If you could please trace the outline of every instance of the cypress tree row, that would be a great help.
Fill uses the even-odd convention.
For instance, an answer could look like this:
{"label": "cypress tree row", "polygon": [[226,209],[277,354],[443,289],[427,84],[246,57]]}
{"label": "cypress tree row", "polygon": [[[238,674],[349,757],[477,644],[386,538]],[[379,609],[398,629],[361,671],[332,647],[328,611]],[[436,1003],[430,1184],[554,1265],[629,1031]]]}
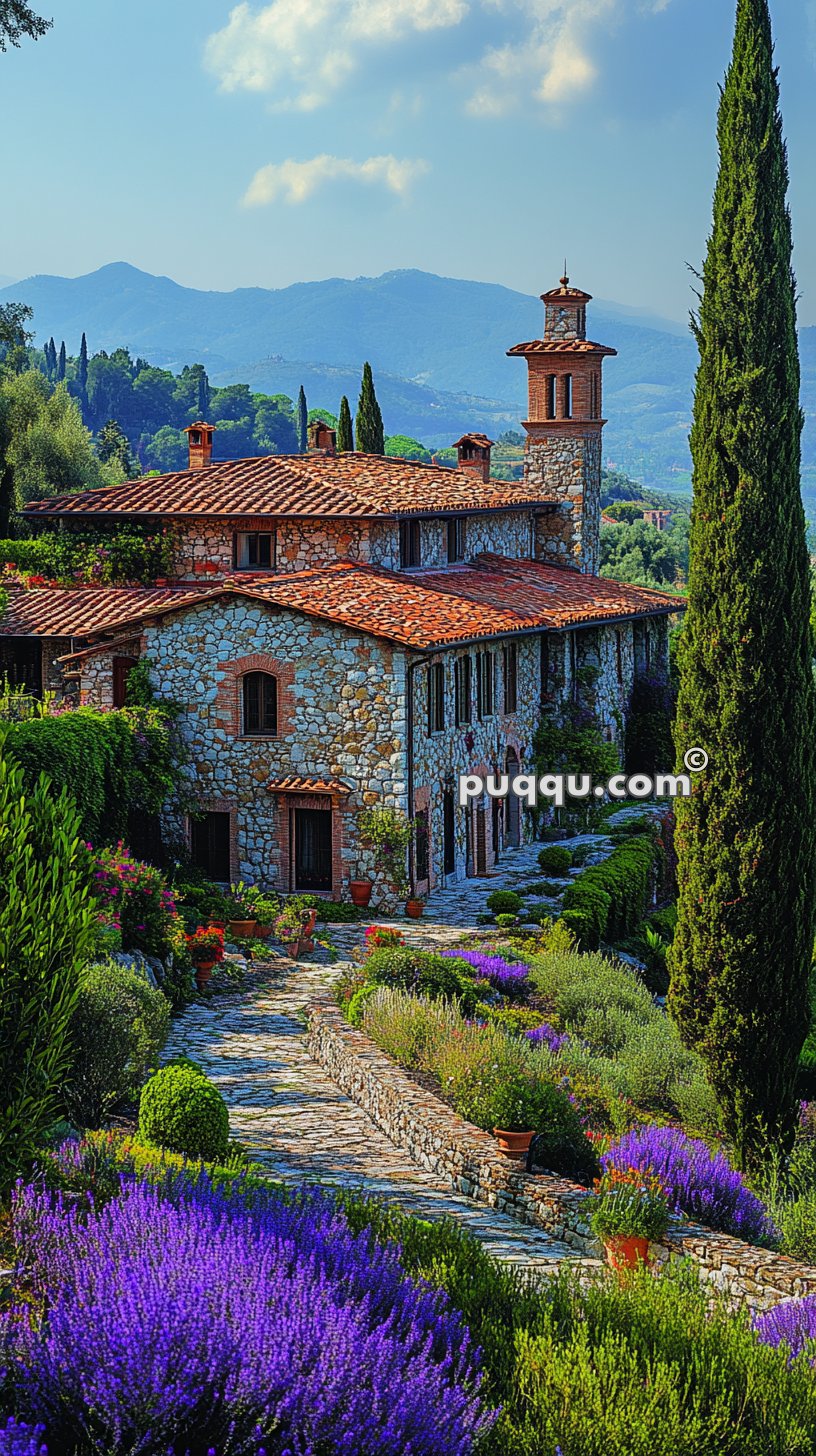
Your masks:
{"label": "cypress tree row", "polygon": [[800,480],[801,413],[790,219],[786,202],[788,174],[767,0],[738,0],[734,52],[721,98],[718,126],[720,164],[699,314],[693,325],[700,352],[691,440],[695,478],[688,607],[682,652],[675,738],[679,758],[692,746],[707,750],[710,765],[695,779],[692,799],[678,801],[679,917],[671,964],[670,1007],[686,1043],[701,1052],[741,1166],[754,1166],[771,1139],[787,1146],[795,1130],[795,1065],[809,1025],[808,976],[814,940],[816,801],[814,691],[809,630],[809,576]]}
{"label": "cypress tree row", "polygon": [[338,453],[354,451],[352,420],[348,398],[344,395],[341,399],[339,410],[336,446]]}
{"label": "cypress tree row", "polygon": [[296,427],[299,450],[301,454],[306,453],[308,442],[308,414],[307,403],[304,389],[301,384],[298,395],[296,413]]}
{"label": "cypress tree row", "polygon": [[355,424],[356,442],[356,449],[361,452],[384,455],[384,433],[382,416],[376,397],[370,363],[365,362]]}

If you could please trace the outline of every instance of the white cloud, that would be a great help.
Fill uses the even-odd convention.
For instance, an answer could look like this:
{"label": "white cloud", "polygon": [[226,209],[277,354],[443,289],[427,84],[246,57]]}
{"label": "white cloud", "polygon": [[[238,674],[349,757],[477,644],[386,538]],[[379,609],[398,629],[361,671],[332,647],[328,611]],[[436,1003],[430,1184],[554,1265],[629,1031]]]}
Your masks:
{"label": "white cloud", "polygon": [[350,179],[362,183],[382,185],[398,196],[404,196],[415,179],[428,171],[428,164],[421,159],[400,160],[392,155],[374,156],[362,162],[322,154],[306,161],[287,160],[281,163],[267,165],[256,172],[242,201],[247,207],[267,205],[280,199],[290,204],[304,203],[321,185],[340,179]]}
{"label": "white cloud", "polygon": [[[595,53],[604,31],[630,15],[653,16],[666,9],[672,0],[275,0],[255,8],[244,0],[232,9],[225,27],[208,38],[205,62],[227,92],[242,89],[269,94],[277,107],[311,111],[330,100],[358,69],[408,37],[457,28],[462,30],[463,82],[469,87],[468,112],[478,115],[498,115],[532,97],[550,109],[562,107],[589,90],[599,73]],[[488,13],[494,29],[497,10],[506,18],[511,40],[500,46],[484,47],[483,22]]]}

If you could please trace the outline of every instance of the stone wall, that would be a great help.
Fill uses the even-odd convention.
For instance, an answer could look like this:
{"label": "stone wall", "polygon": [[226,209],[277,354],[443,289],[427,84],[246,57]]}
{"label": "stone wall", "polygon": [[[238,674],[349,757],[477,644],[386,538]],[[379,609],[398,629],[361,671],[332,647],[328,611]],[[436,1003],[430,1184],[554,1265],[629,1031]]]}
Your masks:
{"label": "stone wall", "polygon": [[[496,1151],[495,1139],[464,1121],[439,1099],[420,1088],[363,1033],[349,1026],[328,996],[316,1000],[308,1010],[308,1046],[310,1053],[348,1097],[367,1112],[375,1124],[420,1167],[449,1181],[455,1191],[544,1230],[582,1255],[602,1254],[587,1225],[585,1190],[567,1180],[549,1175],[527,1175]],[[726,1295],[734,1308],[765,1309],[785,1298],[816,1293],[816,1268],[801,1265],[783,1255],[751,1246],[731,1237],[689,1224],[676,1228],[650,1251],[658,1264],[690,1256],[703,1277]]]}
{"label": "stone wall", "polygon": [[601,433],[599,428],[581,427],[577,424],[546,435],[542,426],[531,426],[525,445],[524,474],[525,484],[539,490],[542,496],[558,498],[566,508],[559,516],[555,512],[543,513],[537,520],[536,554],[539,559],[574,565],[584,573],[597,575],[600,556]]}

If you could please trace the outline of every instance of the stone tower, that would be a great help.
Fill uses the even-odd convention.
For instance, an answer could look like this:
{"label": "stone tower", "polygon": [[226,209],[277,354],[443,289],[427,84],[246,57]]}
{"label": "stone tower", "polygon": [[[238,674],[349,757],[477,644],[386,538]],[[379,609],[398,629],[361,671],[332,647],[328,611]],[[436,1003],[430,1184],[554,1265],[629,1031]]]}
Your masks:
{"label": "stone tower", "polygon": [[558,287],[542,295],[545,311],[543,338],[511,347],[507,354],[526,358],[528,367],[528,418],[522,423],[526,432],[524,480],[553,502],[553,508],[540,516],[537,524],[536,557],[573,567],[585,573],[597,574],[599,562],[601,461],[602,457],[602,360],[618,351],[586,339],[586,307],[592,296],[571,286],[565,273]]}

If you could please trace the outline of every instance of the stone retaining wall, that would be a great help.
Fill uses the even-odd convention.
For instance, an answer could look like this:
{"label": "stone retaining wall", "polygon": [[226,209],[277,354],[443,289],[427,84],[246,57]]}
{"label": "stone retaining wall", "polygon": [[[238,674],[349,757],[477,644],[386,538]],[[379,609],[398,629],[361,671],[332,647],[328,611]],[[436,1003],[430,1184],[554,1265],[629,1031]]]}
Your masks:
{"label": "stone retaining wall", "polygon": [[[585,1214],[586,1190],[570,1181],[549,1175],[527,1176],[496,1151],[495,1139],[464,1121],[443,1102],[423,1090],[364,1034],[349,1025],[328,995],[313,1002],[308,1011],[308,1044],[310,1053],[351,1100],[364,1109],[378,1127],[420,1167],[448,1179],[455,1190],[546,1231],[581,1254],[600,1255],[600,1248],[590,1234]],[[691,1256],[707,1280],[727,1294],[734,1308],[765,1309],[785,1298],[816,1293],[816,1268],[801,1265],[784,1256],[693,1225],[683,1225],[651,1249],[657,1263]]]}

